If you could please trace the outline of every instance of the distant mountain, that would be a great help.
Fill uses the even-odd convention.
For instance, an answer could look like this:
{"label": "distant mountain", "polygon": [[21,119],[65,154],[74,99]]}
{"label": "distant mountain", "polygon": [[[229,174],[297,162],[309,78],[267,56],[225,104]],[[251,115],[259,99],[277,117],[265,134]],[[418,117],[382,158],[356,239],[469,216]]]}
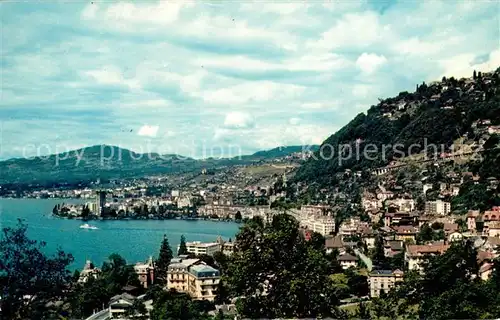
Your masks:
{"label": "distant mountain", "polygon": [[309,146],[283,146],[263,151],[259,151],[251,155],[250,157],[258,159],[259,158],[268,159],[284,157],[293,153],[299,153],[304,151],[308,151],[308,150],[313,152],[319,150],[319,145],[313,145]]}
{"label": "distant mountain", "polygon": [[284,147],[258,152],[252,155],[228,159],[195,159],[173,154],[167,155],[162,155],[155,153],[140,154],[130,150],[108,145],[96,145],[59,154],[42,157],[9,159],[0,163],[0,184],[22,183],[27,184],[47,184],[47,183],[88,181],[98,179],[110,179],[134,177],[139,177],[147,175],[190,172],[199,170],[226,166],[249,164],[258,161],[265,161],[285,156],[294,152],[298,152],[302,150],[301,146]]}
{"label": "distant mountain", "polygon": [[[429,84],[418,85],[414,93],[402,92],[396,97],[380,100],[379,104],[371,107],[366,114],[360,113],[350,122],[323,142],[321,147],[323,158],[318,152],[299,168],[295,176],[296,181],[316,182],[328,185],[335,173],[348,169],[360,171],[386,165],[395,158],[408,155],[410,151],[414,154],[425,151],[424,147],[430,145],[445,146],[445,152],[450,152],[449,148],[459,137],[465,137],[472,143],[477,145],[487,138],[492,128],[485,127],[487,133],[477,134],[473,128],[481,120],[496,128],[500,128],[500,67],[495,72],[480,74],[472,78],[458,80],[451,78]],[[367,157],[362,152],[369,143],[377,150]],[[387,148],[385,157],[382,156],[383,145]],[[356,149],[361,150],[357,158]],[[352,156],[348,155],[350,148]],[[397,150],[394,146],[399,146]]]}

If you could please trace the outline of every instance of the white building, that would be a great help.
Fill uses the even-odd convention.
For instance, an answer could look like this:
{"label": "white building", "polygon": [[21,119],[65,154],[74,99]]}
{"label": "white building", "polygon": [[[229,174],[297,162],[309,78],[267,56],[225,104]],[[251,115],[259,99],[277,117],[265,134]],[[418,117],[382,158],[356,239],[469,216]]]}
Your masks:
{"label": "white building", "polygon": [[429,214],[434,215],[438,214],[439,215],[446,215],[450,213],[451,211],[451,203],[440,200],[435,200],[437,201],[427,201],[425,204],[425,214]]}
{"label": "white building", "polygon": [[[193,242],[187,242],[186,245],[188,253],[191,253],[197,255],[206,255],[213,256],[213,254],[221,250],[220,244],[216,242],[207,243],[203,243],[199,241],[195,241]],[[181,246],[178,246],[178,251],[180,247]]]}
{"label": "white building", "polygon": [[404,274],[402,271],[398,270],[393,271],[389,270],[375,270],[369,275],[370,297],[374,298],[375,297],[379,297],[382,291],[388,293],[392,287],[394,287],[396,283],[403,280]]}
{"label": "white building", "polygon": [[334,232],[335,228],[335,223],[333,218],[329,217],[322,217],[320,218],[310,218],[306,220],[301,221],[301,226],[321,234],[325,236],[329,235]]}

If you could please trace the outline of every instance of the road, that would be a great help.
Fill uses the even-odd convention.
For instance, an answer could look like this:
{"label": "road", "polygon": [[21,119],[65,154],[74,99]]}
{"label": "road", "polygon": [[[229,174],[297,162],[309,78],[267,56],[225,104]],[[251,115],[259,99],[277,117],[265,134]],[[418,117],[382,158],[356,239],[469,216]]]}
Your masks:
{"label": "road", "polygon": [[373,264],[370,258],[369,258],[357,249],[354,249],[355,254],[364,262],[367,267],[368,271],[372,272]]}

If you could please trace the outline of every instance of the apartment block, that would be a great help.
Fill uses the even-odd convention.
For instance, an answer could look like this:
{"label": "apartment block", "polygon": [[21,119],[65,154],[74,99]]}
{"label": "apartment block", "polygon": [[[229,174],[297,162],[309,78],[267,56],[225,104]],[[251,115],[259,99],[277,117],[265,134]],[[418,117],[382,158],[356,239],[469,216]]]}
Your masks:
{"label": "apartment block", "polygon": [[220,271],[205,264],[198,259],[181,259],[177,258],[172,260],[172,263],[168,266],[167,289],[174,289],[179,292],[184,292],[189,294],[193,299],[200,300],[206,300],[213,301],[215,297],[218,284],[220,280]]}
{"label": "apartment block", "polygon": [[390,289],[394,287],[396,283],[403,280],[404,274],[402,271],[398,270],[393,271],[391,270],[375,270],[370,273],[369,278],[370,293],[370,297],[374,298],[375,297],[379,297],[382,291],[386,293],[390,291]]}
{"label": "apartment block", "polygon": [[437,201],[427,201],[425,204],[425,214],[438,215],[446,215],[450,213],[451,211],[451,203],[440,200],[435,200]]}

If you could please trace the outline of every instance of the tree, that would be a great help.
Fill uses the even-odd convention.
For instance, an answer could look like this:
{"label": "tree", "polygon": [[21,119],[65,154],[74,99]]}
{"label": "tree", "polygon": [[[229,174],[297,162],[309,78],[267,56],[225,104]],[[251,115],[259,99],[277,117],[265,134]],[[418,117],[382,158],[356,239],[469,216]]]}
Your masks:
{"label": "tree", "polygon": [[188,253],[187,247],[186,245],[186,241],[184,235],[181,235],[180,244],[178,251],[178,255],[187,255]]}
{"label": "tree", "polygon": [[388,265],[387,259],[385,255],[384,244],[384,240],[383,238],[380,234],[376,236],[375,241],[375,247],[373,253],[373,257],[372,257],[374,265],[381,269],[387,269]]}
{"label": "tree", "polygon": [[132,306],[131,306],[126,310],[125,315],[128,319],[140,320],[144,320],[148,319],[147,314],[147,310],[143,301],[139,299],[135,299],[133,302]]}
{"label": "tree", "polygon": [[234,218],[236,221],[241,221],[242,219],[242,215],[240,211],[237,211]]}
{"label": "tree", "polygon": [[174,319],[179,320],[204,319],[208,319],[207,315],[202,313],[196,306],[188,295],[184,293],[178,293],[174,291],[163,291],[160,295],[154,302],[152,311],[151,312],[151,320],[172,320]]}
{"label": "tree", "polygon": [[2,301],[2,316],[6,319],[33,319],[56,318],[54,307],[49,304],[63,299],[65,295],[64,292],[67,288],[71,280],[71,273],[67,268],[73,261],[73,257],[58,249],[54,256],[48,257],[43,252],[46,243],[31,240],[26,236],[27,226],[20,220],[15,228],[3,228],[3,233],[0,242],[0,282]]}
{"label": "tree", "polygon": [[329,276],[330,265],[324,249],[317,249],[313,244],[306,242],[298,228],[298,223],[292,216],[285,214],[274,215],[271,224],[265,225],[261,219],[257,218],[252,219],[241,228],[236,238],[235,245],[235,251],[231,258],[231,262],[224,280],[226,280],[233,297],[245,297],[238,300],[237,309],[244,317],[255,318],[267,318],[294,317],[307,318],[336,316],[339,300],[336,294],[333,281]]}
{"label": "tree", "polygon": [[168,267],[173,257],[172,249],[170,247],[168,240],[168,238],[164,235],[160,248],[159,254],[158,258],[156,262],[155,275],[160,282],[165,283],[167,275]]}
{"label": "tree", "polygon": [[81,214],[82,218],[86,219],[87,218],[90,216],[90,210],[88,206],[86,205],[85,205],[82,210]]}

